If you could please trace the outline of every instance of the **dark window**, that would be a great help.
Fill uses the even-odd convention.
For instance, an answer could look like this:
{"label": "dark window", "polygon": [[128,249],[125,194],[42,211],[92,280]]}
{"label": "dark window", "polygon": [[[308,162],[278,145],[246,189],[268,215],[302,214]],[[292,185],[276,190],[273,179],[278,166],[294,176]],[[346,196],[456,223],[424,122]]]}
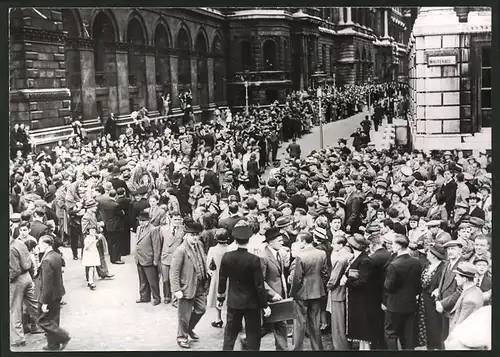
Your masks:
{"label": "dark window", "polygon": [[480,108],[481,122],[483,127],[491,127],[492,123],[492,109],[491,76],[491,47],[483,47],[481,50],[481,61],[480,84]]}
{"label": "dark window", "polygon": [[277,55],[276,44],[274,41],[270,40],[266,40],[263,45],[263,54],[264,70],[277,70],[276,61],[277,63]]}
{"label": "dark window", "polygon": [[241,42],[240,43],[240,51],[241,57],[242,69],[243,71],[252,69],[252,55],[251,46],[249,42],[247,41],[243,41]]}
{"label": "dark window", "polygon": [[327,56],[326,45],[322,45],[322,70],[323,72],[327,72]]}
{"label": "dark window", "polygon": [[285,41],[284,44],[284,70],[287,71],[289,70],[290,52],[289,54],[288,42]]}

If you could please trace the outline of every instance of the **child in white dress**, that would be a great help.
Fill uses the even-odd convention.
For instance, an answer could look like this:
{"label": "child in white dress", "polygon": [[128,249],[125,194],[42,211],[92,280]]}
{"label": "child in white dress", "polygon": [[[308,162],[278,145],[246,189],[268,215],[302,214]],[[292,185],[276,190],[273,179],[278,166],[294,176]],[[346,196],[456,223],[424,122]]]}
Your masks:
{"label": "child in white dress", "polygon": [[96,289],[95,281],[96,271],[96,267],[101,265],[99,253],[97,246],[98,236],[95,228],[91,228],[88,235],[84,238],[84,245],[82,263],[84,266],[89,268],[88,277],[88,287],[92,290]]}

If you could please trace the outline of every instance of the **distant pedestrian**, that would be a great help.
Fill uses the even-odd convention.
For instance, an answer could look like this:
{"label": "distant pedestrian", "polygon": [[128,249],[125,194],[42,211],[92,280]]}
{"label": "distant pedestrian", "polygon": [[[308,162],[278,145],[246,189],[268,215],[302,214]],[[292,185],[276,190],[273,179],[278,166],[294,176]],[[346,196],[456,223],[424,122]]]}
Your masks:
{"label": "distant pedestrian", "polygon": [[289,154],[291,159],[300,159],[301,153],[301,149],[300,145],[296,143],[296,138],[294,137],[291,144],[289,144],[286,150]]}

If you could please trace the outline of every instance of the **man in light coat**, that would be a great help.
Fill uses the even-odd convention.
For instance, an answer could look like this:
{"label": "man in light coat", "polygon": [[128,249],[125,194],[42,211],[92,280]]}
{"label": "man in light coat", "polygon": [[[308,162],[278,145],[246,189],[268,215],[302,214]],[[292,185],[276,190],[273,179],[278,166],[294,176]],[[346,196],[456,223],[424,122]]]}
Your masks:
{"label": "man in light coat", "polygon": [[170,270],[175,250],[183,243],[184,230],[182,226],[182,220],[179,212],[177,212],[172,214],[171,223],[161,226],[160,231],[162,241],[161,258],[161,272],[163,284],[164,302],[166,305],[172,301],[172,294],[170,284]]}

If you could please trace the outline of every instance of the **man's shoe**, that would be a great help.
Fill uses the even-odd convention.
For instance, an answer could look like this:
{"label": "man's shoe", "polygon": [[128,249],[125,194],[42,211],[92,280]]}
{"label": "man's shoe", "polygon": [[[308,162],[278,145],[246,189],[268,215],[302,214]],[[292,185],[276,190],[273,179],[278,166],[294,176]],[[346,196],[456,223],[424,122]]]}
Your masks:
{"label": "man's shoe", "polygon": [[116,262],[112,262],[112,264],[116,264],[119,265],[126,264],[122,261],[114,261]]}
{"label": "man's shoe", "polygon": [[193,340],[198,340],[201,338],[193,331],[191,331],[188,333],[190,338]]}
{"label": "man's shoe", "polygon": [[108,275],[102,277],[101,279],[105,280],[106,279],[111,279],[116,275],[112,274],[108,274]]}
{"label": "man's shoe", "polygon": [[60,350],[60,348],[55,346],[50,346],[46,345],[48,346],[44,346],[42,349],[46,351],[56,351]]}
{"label": "man's shoe", "polygon": [[139,299],[135,301],[137,302],[135,303],[148,303],[151,301],[149,300],[145,300]]}
{"label": "man's shoe", "polygon": [[38,327],[32,327],[30,333],[31,334],[39,334],[44,333],[44,330]]}
{"label": "man's shoe", "polygon": [[156,306],[160,304],[160,300],[155,300],[157,301],[153,301],[152,305],[153,303],[153,306]]}
{"label": "man's shoe", "polygon": [[167,304],[171,303],[171,299],[165,298],[164,301],[165,304]]}
{"label": "man's shoe", "polygon": [[178,344],[181,348],[190,349],[190,343],[189,345],[188,341],[182,340],[178,340],[177,342]]}
{"label": "man's shoe", "polygon": [[21,347],[26,346],[26,341],[22,341],[20,342],[19,342],[11,344],[12,347]]}
{"label": "man's shoe", "polygon": [[68,339],[66,341],[61,343],[59,350],[62,350],[60,351],[64,350],[70,341],[71,339],[71,337],[68,337]]}

